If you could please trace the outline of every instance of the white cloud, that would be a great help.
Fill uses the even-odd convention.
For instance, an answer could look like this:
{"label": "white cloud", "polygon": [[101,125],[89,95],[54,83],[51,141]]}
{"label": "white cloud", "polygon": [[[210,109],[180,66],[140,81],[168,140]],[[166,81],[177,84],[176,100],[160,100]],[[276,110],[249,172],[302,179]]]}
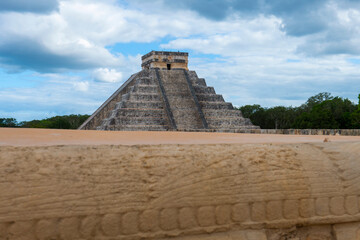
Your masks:
{"label": "white cloud", "polygon": [[[28,69],[38,72],[59,73],[55,75],[42,75],[45,83],[35,91],[31,88],[20,88],[9,90],[0,89],[0,99],[3,103],[0,112],[10,112],[16,109],[26,115],[29,101],[33,102],[33,112],[53,112],[53,108],[62,113],[89,113],[97,108],[119,85],[126,77],[140,69],[140,49],[137,56],[126,56],[120,47],[110,52],[107,47],[119,43],[147,43],[152,47],[161,43],[161,47],[170,50],[188,50],[201,56],[197,58],[190,54],[190,68],[198,72],[199,77],[205,77],[209,85],[215,86],[216,90],[236,105],[259,103],[266,106],[277,105],[297,105],[303,102],[310,96],[322,91],[326,91],[355,100],[360,88],[358,66],[346,60],[353,54],[358,57],[360,29],[360,11],[351,7],[340,7],[333,2],[321,11],[321,18],[333,17],[321,32],[304,35],[289,35],[286,31],[289,27],[289,21],[280,15],[262,15],[258,13],[244,17],[241,11],[233,12],[220,19],[211,20],[187,8],[172,8],[171,11],[160,4],[161,0],[155,0],[144,5],[144,0],[136,7],[119,5],[116,0],[97,1],[93,0],[60,0],[56,11],[45,14],[14,12],[0,12],[0,67],[13,71]],[[70,71],[82,74],[80,78],[69,78],[67,74]],[[201,54],[216,54],[216,56],[205,56]],[[344,53],[346,46],[348,47],[348,55]],[[302,27],[302,19],[297,19]],[[294,29],[298,26],[292,22]]]}
{"label": "white cloud", "polygon": [[209,54],[216,54],[224,56],[252,56],[256,55],[267,56],[283,54],[287,54],[294,51],[297,45],[302,40],[287,36],[279,29],[282,23],[280,19],[272,16],[268,17],[261,16],[252,20],[248,20],[240,19],[235,16],[233,18],[218,22],[207,23],[208,27],[214,30],[197,37],[182,38],[178,38],[169,42],[169,43],[160,45],[164,48],[175,49],[192,49],[198,52]]}
{"label": "white cloud", "polygon": [[89,90],[89,82],[87,81],[82,81],[78,82],[75,82],[73,83],[75,90],[82,91],[80,92],[85,92]]}
{"label": "white cloud", "polygon": [[100,82],[89,81],[85,80],[86,76],[80,77],[63,76],[60,74],[43,74],[35,76],[39,83],[34,87],[0,88],[0,103],[1,101],[0,114],[1,117],[16,117],[19,121],[46,118],[56,115],[81,114],[91,114],[119,87],[119,83],[112,83],[104,84]]}
{"label": "white cloud", "polygon": [[117,71],[114,69],[103,68],[99,68],[99,69],[94,70],[93,75],[95,81],[104,82],[114,83],[122,81],[122,73]]}
{"label": "white cloud", "polygon": [[224,95],[225,100],[231,102],[235,105],[239,106],[247,104],[258,104],[269,107],[279,105],[292,106],[297,106],[305,102],[307,98],[321,92],[330,92],[337,96],[346,97],[355,102],[360,88],[358,65],[352,64],[347,61],[346,57],[340,57],[328,56],[321,59],[313,58],[303,58],[298,62],[292,62],[287,60],[286,55],[272,56],[255,56],[251,57],[245,56],[223,58],[219,62],[211,60],[195,59],[190,58],[190,69],[196,70],[199,76],[205,78],[209,86],[214,86],[217,93]]}

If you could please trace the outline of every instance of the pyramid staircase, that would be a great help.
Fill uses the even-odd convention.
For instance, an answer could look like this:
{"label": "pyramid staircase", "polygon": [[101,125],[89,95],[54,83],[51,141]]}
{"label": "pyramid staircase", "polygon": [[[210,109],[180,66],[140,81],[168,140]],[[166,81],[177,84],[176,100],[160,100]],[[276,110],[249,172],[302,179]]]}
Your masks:
{"label": "pyramid staircase", "polygon": [[249,119],[243,118],[241,112],[233,108],[232,104],[224,101],[222,95],[216,94],[213,87],[208,87],[204,79],[198,77],[195,71],[189,71],[182,69],[163,70],[157,69],[145,69],[138,73],[133,75],[86,121],[78,129],[96,130],[141,131],[204,131],[237,132],[242,129],[258,129],[259,127],[253,125]]}

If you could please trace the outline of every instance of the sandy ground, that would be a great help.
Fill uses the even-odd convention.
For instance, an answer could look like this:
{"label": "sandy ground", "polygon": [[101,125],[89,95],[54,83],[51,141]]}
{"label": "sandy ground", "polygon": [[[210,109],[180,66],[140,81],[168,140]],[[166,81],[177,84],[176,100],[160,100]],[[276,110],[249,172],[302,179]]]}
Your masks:
{"label": "sandy ground", "polygon": [[333,142],[360,142],[360,136],[324,136],[292,135],[258,134],[221,133],[187,132],[134,132],[90,131],[68,130],[38,129],[27,129],[5,128],[0,128],[0,146],[40,146],[63,145],[132,145],[165,144],[233,144],[256,143],[316,143],[323,142],[325,138]]}

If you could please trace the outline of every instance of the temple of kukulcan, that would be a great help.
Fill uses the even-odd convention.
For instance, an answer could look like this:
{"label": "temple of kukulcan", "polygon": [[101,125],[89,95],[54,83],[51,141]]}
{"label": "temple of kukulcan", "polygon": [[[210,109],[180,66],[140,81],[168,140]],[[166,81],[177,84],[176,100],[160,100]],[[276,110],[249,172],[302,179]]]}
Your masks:
{"label": "temple of kukulcan", "polygon": [[249,119],[243,117],[240,111],[235,109],[231,103],[225,102],[223,97],[215,92],[214,88],[206,85],[205,79],[198,77],[195,71],[188,70],[188,53],[181,52],[152,51],[142,57],[142,70],[134,74],[88,118],[79,128],[83,130],[107,130],[130,131],[192,131],[237,132],[246,129],[258,129],[259,127],[253,125]]}

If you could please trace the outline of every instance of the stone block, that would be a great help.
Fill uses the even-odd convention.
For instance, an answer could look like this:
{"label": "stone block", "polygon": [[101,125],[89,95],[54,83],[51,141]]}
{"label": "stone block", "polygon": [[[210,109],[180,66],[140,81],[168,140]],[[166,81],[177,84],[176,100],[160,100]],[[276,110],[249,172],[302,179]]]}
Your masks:
{"label": "stone block", "polygon": [[211,226],[215,225],[215,214],[214,207],[210,206],[203,206],[205,207],[201,207],[198,209],[197,218],[200,226],[203,227]]}
{"label": "stone block", "polygon": [[314,199],[301,199],[300,201],[299,208],[299,212],[301,217],[305,218],[309,218],[315,215],[315,210]]}
{"label": "stone block", "polygon": [[177,228],[178,227],[177,220],[178,215],[177,210],[178,209],[173,208],[169,208],[167,209],[163,209],[160,213],[160,225],[161,229],[166,230],[173,230]]}
{"label": "stone block", "polygon": [[284,203],[283,213],[285,218],[288,219],[297,219],[299,216],[299,201],[297,200],[285,200]]}
{"label": "stone block", "polygon": [[251,206],[251,219],[254,221],[261,222],[266,220],[266,207],[264,202],[254,202]]}
{"label": "stone block", "polygon": [[347,196],[345,199],[345,208],[347,213],[351,215],[353,215],[359,212],[358,201],[357,196]]}
{"label": "stone block", "polygon": [[215,208],[216,223],[219,225],[222,225],[230,223],[231,217],[231,206],[227,205],[220,205]]}
{"label": "stone block", "polygon": [[181,229],[184,229],[193,228],[197,226],[196,213],[194,208],[186,207],[185,208],[181,208],[179,211],[179,224]]}
{"label": "stone block", "polygon": [[305,233],[305,237],[302,239],[307,240],[333,240],[333,232],[331,226],[332,225],[320,225],[316,226],[310,226]]}
{"label": "stone block", "polygon": [[140,214],[139,221],[139,226],[141,231],[146,232],[151,232],[156,231],[159,227],[159,221],[158,223],[159,216],[159,212],[156,210],[145,210]]}
{"label": "stone block", "polygon": [[329,215],[329,198],[325,197],[321,197],[323,198],[317,198],[315,201],[315,211],[318,216],[324,216]]}
{"label": "stone block", "polygon": [[282,218],[282,201],[269,201],[266,205],[266,211],[267,219],[271,221],[272,220],[278,220]]}
{"label": "stone block", "polygon": [[124,213],[122,217],[122,233],[126,235],[130,234],[134,234],[138,232],[138,212],[126,212],[128,213]]}
{"label": "stone block", "polygon": [[79,238],[79,229],[80,223],[79,218],[75,217],[70,217],[72,218],[63,218],[59,223],[59,232],[62,239],[75,239]]}
{"label": "stone block", "polygon": [[[94,236],[98,225],[98,218],[95,216],[88,216],[81,220],[80,229],[81,236],[85,238],[86,239],[88,239]],[[46,239],[50,239],[52,238],[48,238]]]}
{"label": "stone block", "polygon": [[[18,239],[35,240],[36,238],[33,232],[33,227],[34,223],[31,221],[18,221],[16,222],[15,222],[9,226],[7,234],[8,234],[8,239]],[[76,230],[75,233],[76,235]]]}
{"label": "stone block", "polygon": [[336,197],[334,197],[330,199],[330,212],[335,215],[341,215],[345,214],[344,201],[344,197],[340,196]]}
{"label": "stone block", "polygon": [[250,207],[248,203],[241,203],[233,205],[232,210],[232,220],[236,222],[242,222],[246,221],[250,219]]}
{"label": "stone block", "polygon": [[360,239],[360,230],[359,232],[360,227],[360,223],[358,222],[356,223],[351,223],[335,224],[333,227],[336,238],[336,240],[356,240]]}
{"label": "stone block", "polygon": [[35,229],[35,232],[36,236],[39,240],[56,239],[58,236],[57,224],[56,220],[45,220],[45,219],[37,222]]}
{"label": "stone block", "polygon": [[103,231],[106,236],[115,236],[119,234],[120,228],[120,220],[121,222],[120,215],[118,214],[107,214],[103,216],[101,223],[101,227]]}

